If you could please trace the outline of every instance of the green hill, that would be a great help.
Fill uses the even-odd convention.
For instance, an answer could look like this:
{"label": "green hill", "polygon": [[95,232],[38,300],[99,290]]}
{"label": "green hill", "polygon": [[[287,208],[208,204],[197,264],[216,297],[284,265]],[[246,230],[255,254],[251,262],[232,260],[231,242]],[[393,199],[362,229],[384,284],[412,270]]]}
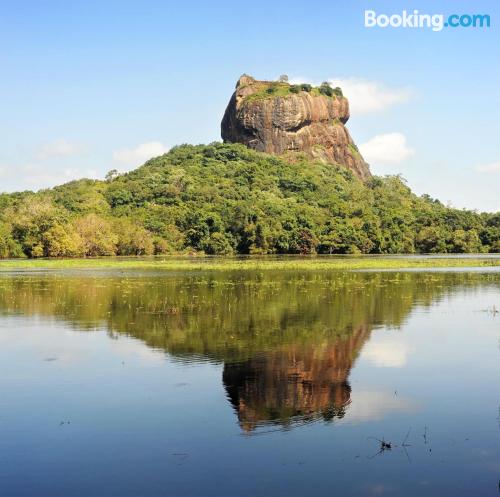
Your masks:
{"label": "green hill", "polygon": [[292,162],[248,149],[244,145],[215,143],[207,146],[182,145],[126,174],[109,173],[106,181],[84,179],[35,193],[27,192],[0,195],[0,257],[68,257],[106,255],[134,255],[191,252],[203,252],[209,254],[322,253],[500,252],[500,213],[490,214],[449,208],[428,196],[416,197],[400,177],[374,177],[364,183],[344,168],[319,163],[298,155]]}

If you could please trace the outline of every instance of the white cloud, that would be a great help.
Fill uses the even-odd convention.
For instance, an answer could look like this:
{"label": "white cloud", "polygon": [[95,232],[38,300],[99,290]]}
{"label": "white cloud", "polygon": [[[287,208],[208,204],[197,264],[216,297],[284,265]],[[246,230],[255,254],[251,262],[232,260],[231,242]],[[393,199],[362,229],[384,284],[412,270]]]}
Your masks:
{"label": "white cloud", "polygon": [[124,149],[113,152],[113,160],[122,163],[133,166],[141,164],[147,160],[165,153],[170,149],[159,141],[154,141],[141,144],[132,149]]}
{"label": "white cloud", "polygon": [[349,99],[350,109],[353,114],[361,114],[381,111],[393,105],[406,102],[413,96],[413,92],[408,88],[390,88],[378,82],[352,77],[350,78],[333,78],[329,81],[332,86],[342,88],[343,94]]}
{"label": "white cloud", "polygon": [[480,172],[489,173],[496,173],[500,172],[500,161],[491,163],[488,164],[484,164],[476,166],[476,171]]}
{"label": "white cloud", "polygon": [[407,140],[404,134],[396,132],[385,134],[377,135],[359,146],[360,151],[366,160],[372,164],[398,164],[404,161],[414,155],[415,151],[407,144]]}
{"label": "white cloud", "polygon": [[[0,177],[7,183],[12,183],[10,191],[16,190],[31,189],[36,190],[56,186],[76,179],[87,178],[94,178],[98,177],[98,173],[95,169],[61,168],[49,168],[45,165],[34,163],[30,163],[22,166],[4,167],[0,168]],[[1,187],[0,191],[5,191]]]}
{"label": "white cloud", "polygon": [[361,358],[365,359],[377,367],[396,368],[400,368],[406,366],[408,355],[411,350],[408,344],[404,342],[401,336],[393,334],[387,335],[375,334],[368,343],[366,343],[361,352]]}
{"label": "white cloud", "polygon": [[27,185],[31,185],[37,188],[44,188],[62,184],[74,180],[84,178],[94,178],[98,175],[97,171],[90,169],[81,170],[76,168],[67,168],[53,169],[49,170],[45,167],[37,164],[30,164],[21,168],[21,171]]}
{"label": "white cloud", "polygon": [[64,139],[59,139],[52,142],[44,144],[40,147],[36,155],[37,159],[41,160],[45,160],[53,158],[64,157],[75,155],[81,151],[81,146],[75,143],[70,142]]}
{"label": "white cloud", "polygon": [[357,424],[363,422],[371,422],[383,419],[386,416],[394,412],[401,413],[409,413],[417,411],[419,407],[415,402],[410,399],[396,395],[392,392],[386,391],[352,389],[351,402],[348,408],[346,415],[339,423],[350,423]]}
{"label": "white cloud", "polygon": [[[412,98],[415,93],[409,88],[391,88],[379,82],[356,77],[338,78],[333,78],[327,79],[333,87],[340,87],[345,95],[349,100],[351,113],[356,114],[362,114],[382,111],[393,105],[406,102]],[[312,82],[306,78],[292,78],[290,82],[296,84],[304,82],[308,82],[316,86],[321,83],[316,82]]]}
{"label": "white cloud", "polygon": [[132,360],[140,362],[144,364],[161,364],[165,362],[166,355],[164,351],[157,349],[153,349],[140,340],[133,338],[123,336],[119,336],[117,340],[113,340],[111,345],[114,353],[122,358],[127,357]]}

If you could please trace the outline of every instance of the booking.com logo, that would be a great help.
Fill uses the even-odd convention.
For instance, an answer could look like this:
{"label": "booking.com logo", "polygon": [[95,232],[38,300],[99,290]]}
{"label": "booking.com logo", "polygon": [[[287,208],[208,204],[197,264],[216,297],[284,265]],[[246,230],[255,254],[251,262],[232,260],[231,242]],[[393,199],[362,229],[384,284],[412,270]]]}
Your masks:
{"label": "booking.com logo", "polygon": [[378,14],[373,10],[365,10],[364,14],[364,25],[368,28],[377,27],[384,28],[388,27],[397,28],[429,28],[436,32],[442,31],[445,28],[479,28],[490,27],[491,22],[489,14],[453,14],[446,16],[442,14],[422,14],[417,10],[409,11],[403,10],[401,14],[394,14],[390,15],[384,14]]}

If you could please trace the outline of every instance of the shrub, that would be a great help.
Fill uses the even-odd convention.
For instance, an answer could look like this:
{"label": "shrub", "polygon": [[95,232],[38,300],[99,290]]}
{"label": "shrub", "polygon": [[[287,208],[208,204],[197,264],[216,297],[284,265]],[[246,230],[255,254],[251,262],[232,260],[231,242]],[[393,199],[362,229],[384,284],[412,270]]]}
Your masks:
{"label": "shrub", "polygon": [[334,95],[334,91],[328,82],[323,82],[319,88],[320,93],[322,94],[330,97]]}
{"label": "shrub", "polygon": [[339,87],[335,87],[333,90],[333,92],[336,96],[341,97],[343,97],[343,93],[341,88]]}

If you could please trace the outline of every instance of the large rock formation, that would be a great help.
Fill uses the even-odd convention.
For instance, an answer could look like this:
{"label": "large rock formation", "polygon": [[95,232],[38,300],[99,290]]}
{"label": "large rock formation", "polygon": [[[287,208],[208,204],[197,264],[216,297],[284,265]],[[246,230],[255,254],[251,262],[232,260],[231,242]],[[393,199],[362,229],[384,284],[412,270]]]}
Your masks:
{"label": "large rock formation", "polygon": [[256,150],[279,155],[296,152],[302,152],[313,158],[329,163],[343,165],[352,171],[360,178],[364,180],[371,176],[368,165],[362,157],[344,125],[349,118],[349,102],[342,94],[340,89],[332,89],[328,87],[313,88],[308,85],[291,85],[284,81],[273,82],[256,80],[244,74],[238,81],[221,123],[222,138],[225,142],[242,143]]}

